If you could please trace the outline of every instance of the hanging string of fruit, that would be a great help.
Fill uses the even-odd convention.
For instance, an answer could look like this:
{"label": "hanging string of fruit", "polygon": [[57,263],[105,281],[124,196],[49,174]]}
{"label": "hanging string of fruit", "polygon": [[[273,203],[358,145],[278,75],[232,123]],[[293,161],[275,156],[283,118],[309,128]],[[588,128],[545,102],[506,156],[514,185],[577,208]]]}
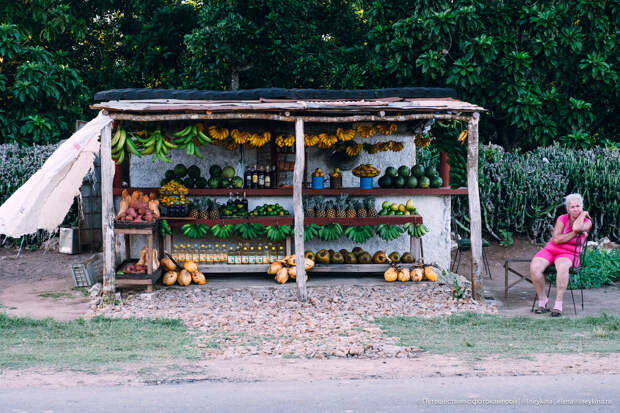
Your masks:
{"label": "hanging string of fruit", "polygon": [[363,144],[363,149],[370,154],[374,154],[378,152],[383,152],[390,151],[397,152],[401,151],[404,147],[403,143],[399,141],[394,141],[390,140],[385,142],[380,142],[373,144]]}

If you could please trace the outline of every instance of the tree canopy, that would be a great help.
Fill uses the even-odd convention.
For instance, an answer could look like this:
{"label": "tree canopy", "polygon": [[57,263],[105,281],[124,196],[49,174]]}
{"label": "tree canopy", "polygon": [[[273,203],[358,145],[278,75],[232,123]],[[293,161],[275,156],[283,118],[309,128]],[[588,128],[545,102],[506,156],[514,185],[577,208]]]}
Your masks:
{"label": "tree canopy", "polygon": [[373,88],[407,86],[454,86],[459,97],[490,109],[482,121],[482,138],[509,147],[529,148],[558,141],[568,146],[586,147],[606,139],[618,140],[618,56],[617,50],[618,2],[606,0],[509,0],[498,2],[467,0],[211,0],[207,2],[163,0],[19,0],[6,4],[0,15],[0,142],[49,143],[69,135],[76,117],[91,118],[87,105],[95,91],[111,88],[146,87],[218,89],[266,87],[303,88]]}

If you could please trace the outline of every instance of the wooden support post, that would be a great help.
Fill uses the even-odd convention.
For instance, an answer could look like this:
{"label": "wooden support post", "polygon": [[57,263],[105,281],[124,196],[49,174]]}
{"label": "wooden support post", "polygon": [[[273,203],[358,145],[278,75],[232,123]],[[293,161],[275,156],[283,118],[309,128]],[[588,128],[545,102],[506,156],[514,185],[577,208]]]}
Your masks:
{"label": "wooden support post", "polygon": [[287,236],[285,242],[285,255],[291,255],[292,251],[291,238],[290,236]]}
{"label": "wooden support post", "polygon": [[296,281],[298,292],[298,298],[302,301],[307,301],[307,294],[305,274],[304,239],[304,213],[302,205],[302,194],[304,177],[305,159],[304,130],[304,123],[302,119],[297,119],[295,123],[295,137],[296,157],[294,169],[293,184],[293,204],[294,226],[294,235],[296,262]]}
{"label": "wooden support post", "polygon": [[103,295],[109,297],[112,303],[114,299],[116,284],[115,276],[114,259],[115,251],[113,222],[114,218],[113,181],[115,172],[115,165],[112,159],[111,152],[111,145],[112,125],[110,124],[102,129],[100,143],[101,179],[101,203],[103,259]]}
{"label": "wooden support post", "polygon": [[471,257],[472,261],[471,268],[472,295],[475,300],[484,300],[482,280],[482,258],[481,211],[479,194],[478,173],[478,149],[479,137],[478,133],[479,113],[475,112],[468,123],[468,141],[467,164],[467,179],[470,221]]}
{"label": "wooden support post", "polygon": [[448,163],[448,154],[445,152],[440,152],[440,176],[443,182],[442,188],[443,187],[450,187],[450,167]]}

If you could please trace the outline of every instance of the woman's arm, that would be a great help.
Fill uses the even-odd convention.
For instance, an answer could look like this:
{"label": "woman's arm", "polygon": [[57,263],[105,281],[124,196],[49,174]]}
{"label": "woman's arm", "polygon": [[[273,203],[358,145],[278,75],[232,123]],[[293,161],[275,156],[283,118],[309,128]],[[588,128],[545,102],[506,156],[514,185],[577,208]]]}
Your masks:
{"label": "woman's arm", "polygon": [[572,228],[574,232],[578,233],[587,232],[590,230],[592,225],[591,222],[586,222],[585,220],[586,218],[590,218],[588,212],[586,211],[582,211],[582,212],[577,218],[573,224]]}
{"label": "woman's arm", "polygon": [[558,219],[554,227],[554,228],[551,240],[554,244],[562,244],[567,242],[571,240],[577,233],[573,230],[567,233],[563,233],[564,228],[564,224]]}

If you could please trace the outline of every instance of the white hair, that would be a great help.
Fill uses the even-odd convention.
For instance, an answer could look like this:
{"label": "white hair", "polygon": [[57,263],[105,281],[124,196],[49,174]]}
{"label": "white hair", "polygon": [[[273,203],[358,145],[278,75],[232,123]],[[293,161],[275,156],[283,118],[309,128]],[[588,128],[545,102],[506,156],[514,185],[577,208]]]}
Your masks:
{"label": "white hair", "polygon": [[565,198],[565,206],[568,212],[569,204],[571,201],[575,201],[579,202],[580,205],[583,206],[583,200],[582,196],[578,193],[574,193],[567,195]]}

